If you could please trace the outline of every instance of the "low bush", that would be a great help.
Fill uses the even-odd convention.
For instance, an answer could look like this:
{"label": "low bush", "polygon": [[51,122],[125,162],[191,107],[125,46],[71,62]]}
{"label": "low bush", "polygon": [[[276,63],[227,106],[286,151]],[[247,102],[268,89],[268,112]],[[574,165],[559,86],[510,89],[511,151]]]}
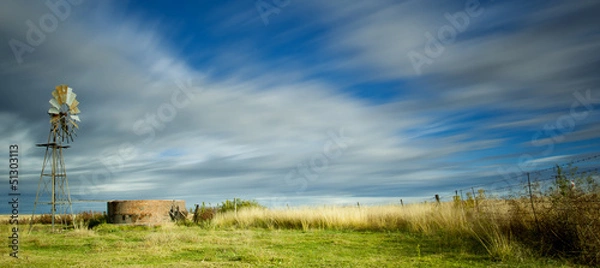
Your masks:
{"label": "low bush", "polygon": [[253,200],[244,200],[236,198],[233,200],[227,200],[221,203],[221,204],[218,208],[218,212],[223,213],[227,213],[225,212],[240,210],[250,208],[265,208],[264,206],[260,205],[257,201]]}

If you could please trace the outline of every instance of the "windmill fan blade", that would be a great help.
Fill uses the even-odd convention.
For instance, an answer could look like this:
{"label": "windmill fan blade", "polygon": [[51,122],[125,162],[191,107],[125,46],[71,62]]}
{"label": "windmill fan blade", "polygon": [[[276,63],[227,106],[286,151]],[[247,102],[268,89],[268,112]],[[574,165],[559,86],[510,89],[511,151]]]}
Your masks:
{"label": "windmill fan blade", "polygon": [[52,95],[55,100],[59,103],[60,103],[60,96],[58,91],[59,88],[58,85],[54,91],[52,91]]}
{"label": "windmill fan blade", "polygon": [[72,110],[78,106],[79,103],[75,98],[71,104],[69,104],[70,111],[71,110]]}
{"label": "windmill fan blade", "polygon": [[[53,141],[58,143],[66,141],[67,143],[73,141],[74,136],[77,136],[76,131],[79,127],[78,124],[81,120],[78,115],[80,111],[78,107],[79,102],[76,98],[77,94],[74,93],[73,89],[64,84],[56,86],[52,93],[53,98],[48,102],[52,105],[48,111],[50,116],[51,132]],[[68,111],[65,111],[64,103],[68,106]]]}
{"label": "windmill fan blade", "polygon": [[76,94],[72,92],[72,88],[69,87],[67,90],[66,99],[65,98],[65,103],[70,106],[75,99],[76,95]]}
{"label": "windmill fan blade", "polygon": [[60,105],[58,101],[57,100],[53,98],[54,99],[50,99],[49,103],[51,104],[53,108],[60,109]]}
{"label": "windmill fan blade", "polygon": [[71,108],[70,112],[72,115],[76,115],[80,113],[80,110],[76,107],[72,109]]}
{"label": "windmill fan blade", "polygon": [[53,114],[57,115],[59,114],[59,110],[57,108],[53,107],[51,107],[48,111],[49,114]]}
{"label": "windmill fan blade", "polygon": [[78,115],[72,114],[70,115],[71,119],[73,119],[75,121],[79,122],[81,121]]}
{"label": "windmill fan blade", "polygon": [[55,87],[55,91],[54,89],[52,96],[53,95],[56,100],[60,103],[62,103],[61,98],[61,89],[62,89],[61,85],[59,85]]}
{"label": "windmill fan blade", "polygon": [[59,102],[62,104],[66,103],[68,91],[68,87],[65,85],[60,85],[59,92],[58,92],[60,97]]}

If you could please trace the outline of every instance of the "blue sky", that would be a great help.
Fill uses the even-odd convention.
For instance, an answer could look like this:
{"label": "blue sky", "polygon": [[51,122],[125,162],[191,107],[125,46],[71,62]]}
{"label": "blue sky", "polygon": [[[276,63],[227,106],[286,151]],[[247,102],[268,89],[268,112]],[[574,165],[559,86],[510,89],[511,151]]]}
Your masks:
{"label": "blue sky", "polygon": [[[4,1],[0,10],[0,77],[4,83],[0,111],[0,143],[7,152],[9,144],[20,145],[20,186],[25,210],[30,209],[38,182],[44,152],[34,144],[45,141],[49,129],[47,111],[54,86],[67,83],[77,93],[82,113],[79,135],[65,155],[73,199],[184,199],[190,205],[204,201],[214,203],[235,197],[257,200],[267,206],[396,202],[400,199],[415,202],[457,189],[503,179],[502,169],[516,173],[548,167],[597,152],[600,144],[600,79],[596,73],[600,68],[600,5],[595,1],[402,1],[383,0],[363,1],[157,1],[64,1],[27,1]],[[103,209],[102,203],[78,204],[79,208]],[[6,164],[0,170],[7,174]]]}

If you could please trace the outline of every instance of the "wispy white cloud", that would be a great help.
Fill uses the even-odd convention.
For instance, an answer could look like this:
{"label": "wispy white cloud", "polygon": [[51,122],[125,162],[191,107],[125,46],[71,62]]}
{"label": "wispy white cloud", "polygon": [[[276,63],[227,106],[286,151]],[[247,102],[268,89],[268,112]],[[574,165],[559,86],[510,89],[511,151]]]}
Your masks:
{"label": "wispy white cloud", "polygon": [[[67,155],[67,163],[75,194],[82,198],[167,198],[186,197],[189,202],[218,201],[235,196],[277,201],[282,195],[291,203],[345,202],[387,200],[429,194],[432,188],[473,182],[477,176],[493,176],[496,166],[488,162],[461,168],[460,163],[492,155],[519,154],[520,146],[532,147],[522,139],[568,112],[574,100],[573,91],[584,85],[595,87],[598,81],[588,73],[568,75],[595,64],[590,53],[598,50],[596,37],[589,36],[591,25],[573,32],[561,31],[567,38],[562,39],[547,28],[554,16],[570,16],[582,9],[571,6],[543,5],[531,19],[516,13],[515,18],[489,24],[510,9],[502,3],[484,7],[486,14],[472,20],[471,25],[434,63],[424,68],[422,76],[416,75],[406,52],[424,46],[424,32],[435,31],[446,22],[443,13],[461,11],[462,5],[432,5],[432,1],[380,1],[350,3],[337,1],[300,3],[285,10],[290,18],[301,18],[308,12],[315,15],[309,26],[299,26],[279,33],[272,46],[285,44],[319,27],[327,29],[302,40],[317,47],[312,56],[325,57],[314,65],[297,54],[266,57],[251,36],[240,37],[240,42],[225,44],[212,52],[211,60],[203,64],[191,60],[170,42],[166,32],[173,24],[138,16],[130,18],[118,11],[117,3],[81,5],[41,47],[21,64],[16,64],[9,50],[0,50],[0,77],[7,78],[8,94],[19,98],[1,101],[0,124],[14,128],[2,129],[2,145],[18,141],[28,153],[26,173],[37,174],[42,155],[32,144],[45,141],[48,122],[45,116],[52,86],[67,82],[77,91],[82,111],[79,135]],[[304,190],[284,179],[286,174],[321,154],[330,137],[341,130],[353,142],[321,172],[312,172]],[[406,93],[379,105],[349,94],[346,88],[366,82],[407,80],[401,87]],[[224,20],[213,29],[237,32],[261,25],[260,19],[245,11],[229,13],[224,9],[215,13]],[[25,18],[34,17],[45,7],[21,3],[10,16],[4,16],[0,31],[4,38],[20,34],[12,28]],[[590,116],[569,134],[568,142],[598,138],[595,117]],[[359,73],[345,80],[316,75],[320,73]],[[520,28],[505,32],[494,32],[486,27],[500,27],[518,23]],[[26,190],[34,192],[35,182],[27,182]],[[586,36],[586,43],[577,43],[579,36]],[[509,145],[511,152],[501,151]]]}

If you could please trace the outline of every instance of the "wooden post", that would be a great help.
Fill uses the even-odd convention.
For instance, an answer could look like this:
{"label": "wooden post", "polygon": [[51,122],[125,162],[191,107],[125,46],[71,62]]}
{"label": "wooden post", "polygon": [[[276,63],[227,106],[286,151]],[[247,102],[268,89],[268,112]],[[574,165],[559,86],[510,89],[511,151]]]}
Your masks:
{"label": "wooden post", "polygon": [[540,230],[539,223],[537,217],[534,205],[533,197],[532,193],[530,179],[530,175],[528,171],[527,175],[528,183],[528,188],[529,194],[532,210],[534,217],[534,219],[536,223],[537,229],[538,227],[538,233]]}
{"label": "wooden post", "polygon": [[234,214],[237,218],[237,200],[234,196],[234,202],[233,200],[234,204]]}
{"label": "wooden post", "polygon": [[474,202],[475,210],[478,210],[478,205],[477,198],[475,194],[474,187],[471,187],[472,191],[473,197]]}
{"label": "wooden post", "polygon": [[454,202],[454,205],[455,207],[460,204],[461,201],[458,195],[458,190],[455,190],[455,194],[453,202]]}
{"label": "wooden post", "polygon": [[464,216],[464,201],[465,203],[464,199],[463,192],[464,191],[460,190],[460,195],[461,201],[460,203],[461,211],[463,214]]}
{"label": "wooden post", "polygon": [[401,206],[403,207],[404,205],[403,206],[403,201],[404,200],[400,199]]}
{"label": "wooden post", "polygon": [[460,191],[461,203],[461,208],[465,207],[464,206],[465,198],[464,200],[463,190],[458,190]]}
{"label": "wooden post", "polygon": [[193,216],[193,222],[197,224],[199,220],[199,213],[198,215],[199,211],[198,212],[199,208],[199,204],[195,204],[195,208]]}
{"label": "wooden post", "polygon": [[436,201],[439,206],[440,203],[440,198],[438,194],[436,194],[435,197]]}

